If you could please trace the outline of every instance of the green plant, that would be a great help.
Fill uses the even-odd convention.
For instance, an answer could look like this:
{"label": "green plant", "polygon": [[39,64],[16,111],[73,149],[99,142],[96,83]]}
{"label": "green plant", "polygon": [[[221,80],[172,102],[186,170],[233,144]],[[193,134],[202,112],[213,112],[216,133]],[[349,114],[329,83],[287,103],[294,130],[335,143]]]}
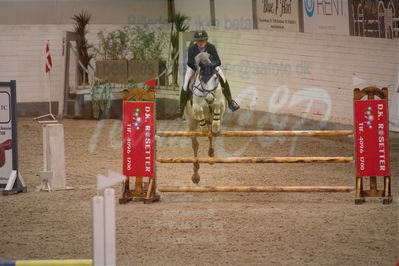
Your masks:
{"label": "green plant", "polygon": [[108,118],[110,109],[112,104],[112,89],[109,83],[108,83],[104,81],[96,81],[92,86],[90,89],[91,100],[92,104],[92,110],[93,116],[96,120],[100,118],[100,113],[103,118]]}
{"label": "green plant", "polygon": [[[79,60],[86,69],[87,69],[90,64],[91,59],[93,58],[93,54],[88,51],[93,47],[88,43],[86,36],[88,32],[87,28],[89,23],[91,19],[91,14],[85,11],[81,11],[80,13],[73,16],[72,19],[74,22],[74,31],[78,34],[77,47]],[[88,74],[81,69],[79,73],[80,77],[80,84],[81,84],[88,80]]]}
{"label": "green plant", "polygon": [[131,33],[130,47],[130,51],[132,55],[132,59],[139,60],[156,60],[160,61],[164,60],[164,52],[166,45],[166,33],[161,31],[154,31],[150,30],[145,26],[143,27],[133,26],[129,28]]}
{"label": "green plant", "polygon": [[98,34],[99,43],[95,50],[98,59],[107,60],[125,59],[129,60],[133,59],[138,60],[156,60],[160,61],[164,60],[165,48],[167,42],[166,37],[167,37],[166,32],[149,30],[148,27],[128,26],[108,33],[101,31]]}
{"label": "green plant", "polygon": [[127,85],[127,89],[129,92],[133,89],[138,87],[137,83],[135,82],[134,81],[134,80],[130,78],[131,79],[128,79]]}
{"label": "green plant", "polygon": [[105,60],[111,60],[126,59],[128,55],[128,49],[130,42],[129,32],[127,28],[123,28],[107,33],[101,31],[97,34],[99,41],[98,47],[95,47],[94,50],[98,58]]}
{"label": "green plant", "polygon": [[178,13],[173,16],[172,15],[171,21],[173,24],[173,28],[174,28],[171,32],[171,38],[170,36],[172,46],[171,57],[173,60],[175,57],[175,61],[173,62],[172,75],[172,80],[173,85],[177,86],[178,72],[178,63],[179,41],[179,33],[182,32],[186,32],[189,28],[187,21],[189,17],[179,13]]}

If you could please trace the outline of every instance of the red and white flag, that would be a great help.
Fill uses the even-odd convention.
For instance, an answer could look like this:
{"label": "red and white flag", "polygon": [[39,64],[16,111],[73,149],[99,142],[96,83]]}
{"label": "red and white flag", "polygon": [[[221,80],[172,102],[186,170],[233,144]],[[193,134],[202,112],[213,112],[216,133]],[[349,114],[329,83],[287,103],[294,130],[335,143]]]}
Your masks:
{"label": "red and white flag", "polygon": [[152,79],[152,80],[147,81],[143,84],[145,84],[155,89],[156,87],[156,79]]}
{"label": "red and white flag", "polygon": [[50,53],[49,47],[49,43],[47,40],[46,49],[45,47],[46,55],[46,63],[45,68],[46,74],[51,71],[52,65],[52,59]]}

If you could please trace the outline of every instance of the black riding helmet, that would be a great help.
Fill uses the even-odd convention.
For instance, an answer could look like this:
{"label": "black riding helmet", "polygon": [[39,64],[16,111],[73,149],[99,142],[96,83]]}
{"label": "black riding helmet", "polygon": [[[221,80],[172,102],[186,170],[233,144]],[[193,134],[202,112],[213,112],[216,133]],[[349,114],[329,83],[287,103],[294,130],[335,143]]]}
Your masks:
{"label": "black riding helmet", "polygon": [[208,35],[206,31],[204,30],[198,30],[200,31],[196,31],[194,35],[194,41],[199,41],[208,40]]}

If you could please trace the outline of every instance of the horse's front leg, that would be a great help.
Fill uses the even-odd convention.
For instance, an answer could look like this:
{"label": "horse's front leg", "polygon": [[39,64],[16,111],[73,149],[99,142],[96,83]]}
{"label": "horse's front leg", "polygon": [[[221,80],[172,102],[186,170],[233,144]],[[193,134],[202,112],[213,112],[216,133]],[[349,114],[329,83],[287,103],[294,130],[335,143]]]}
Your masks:
{"label": "horse's front leg", "polygon": [[221,107],[218,103],[216,106],[216,103],[213,107],[213,114],[212,125],[211,130],[213,135],[217,135],[220,133],[221,127],[221,115],[222,117],[221,111]]}
{"label": "horse's front leg", "polygon": [[[196,163],[193,163],[193,170],[194,172],[192,176],[192,182],[196,184],[198,184],[200,181],[200,177],[198,173],[200,166],[198,162],[194,162]],[[196,158],[198,157],[198,153],[199,143],[196,137],[193,137],[191,138],[192,142],[192,146],[194,153],[194,158]]]}
{"label": "horse's front leg", "polygon": [[206,122],[204,113],[201,106],[197,105],[195,106],[193,106],[194,115],[196,120],[199,121],[199,125],[200,129],[202,132],[206,132],[208,131],[208,127]]}

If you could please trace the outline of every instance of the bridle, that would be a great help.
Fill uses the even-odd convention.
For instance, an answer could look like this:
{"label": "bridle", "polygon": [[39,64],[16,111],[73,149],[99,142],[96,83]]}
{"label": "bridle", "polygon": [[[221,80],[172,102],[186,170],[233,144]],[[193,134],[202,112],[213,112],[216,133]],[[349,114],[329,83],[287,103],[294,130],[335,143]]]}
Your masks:
{"label": "bridle", "polygon": [[[208,89],[204,88],[205,83],[204,83],[201,78],[200,69],[197,73],[195,80],[193,84],[192,91],[194,96],[195,95],[197,97],[205,97],[209,94],[212,93],[213,95],[215,91],[219,85],[219,80],[216,76],[216,81],[215,86],[210,90],[206,90]],[[217,70],[215,69],[214,68],[212,76],[213,75],[217,74]]]}

